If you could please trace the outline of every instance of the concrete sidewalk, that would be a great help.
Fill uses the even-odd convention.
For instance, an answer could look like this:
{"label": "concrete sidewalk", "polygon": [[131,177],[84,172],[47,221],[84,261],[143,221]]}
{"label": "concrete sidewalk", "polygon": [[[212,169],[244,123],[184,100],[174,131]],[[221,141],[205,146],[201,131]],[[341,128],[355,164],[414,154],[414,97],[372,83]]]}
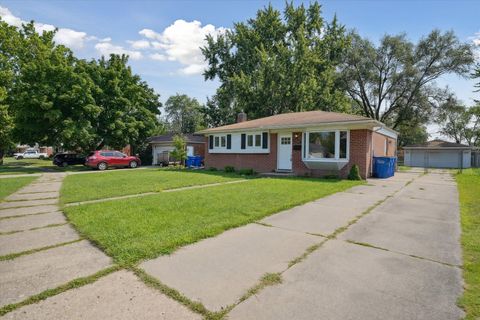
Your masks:
{"label": "concrete sidewalk", "polygon": [[[283,283],[269,287],[235,307],[229,314],[229,319],[436,319],[461,319],[463,312],[456,304],[457,298],[461,295],[463,283],[461,269],[455,265],[461,265],[461,259],[458,196],[454,182],[448,174],[429,174],[416,179],[339,235],[337,240],[330,240],[312,254],[302,263],[297,264],[282,274]],[[377,180],[370,183],[380,185],[384,183]]]}
{"label": "concrete sidewalk", "polygon": [[170,256],[164,256],[145,262],[140,265],[147,273],[166,285],[177,290],[191,300],[200,302],[210,311],[220,311],[236,304],[248,290],[258,284],[263,275],[270,273],[282,273],[313,245],[317,245],[327,240],[329,236],[345,227],[360,215],[397,192],[419,174],[400,174],[393,178],[381,181],[375,180],[367,185],[357,187],[275,214],[260,221],[261,225],[253,224],[227,231],[220,235],[182,248]]}
{"label": "concrete sidewalk", "polygon": [[[60,188],[66,173],[47,173],[8,197],[0,205],[0,308],[27,300],[31,297],[65,285],[74,280],[91,276],[112,266],[112,259],[87,241],[82,239],[74,229],[69,226],[58,204]],[[199,315],[194,313],[184,306],[154,289],[148,287],[131,272],[120,270],[103,277],[93,283],[60,293],[35,304],[30,304],[8,313],[2,319],[104,319],[200,319]]]}

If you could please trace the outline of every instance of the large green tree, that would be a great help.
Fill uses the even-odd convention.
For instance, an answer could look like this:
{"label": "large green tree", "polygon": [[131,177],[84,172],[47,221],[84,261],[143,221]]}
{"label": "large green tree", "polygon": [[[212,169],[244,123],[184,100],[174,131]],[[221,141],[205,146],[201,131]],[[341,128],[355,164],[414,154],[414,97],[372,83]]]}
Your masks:
{"label": "large green tree", "polygon": [[207,46],[201,49],[209,66],[204,74],[206,80],[218,79],[221,83],[214,97],[210,99],[205,109],[209,125],[216,125],[234,122],[237,111],[245,111],[251,119],[285,112],[315,110],[340,111],[349,110],[346,97],[337,84],[338,80],[336,69],[340,63],[349,40],[344,28],[335,17],[331,23],[326,23],[321,15],[321,7],[318,2],[314,2],[307,7],[303,5],[296,7],[292,4],[287,4],[283,14],[270,5],[258,11],[256,17],[234,25],[233,29],[215,37],[207,36]]}
{"label": "large green tree", "polygon": [[[0,24],[0,46],[1,50],[0,63],[0,120],[2,124],[0,143],[15,141],[28,144],[38,143],[44,145],[62,146],[70,150],[89,150],[101,148],[106,145],[115,148],[120,148],[128,144],[135,148],[144,144],[145,138],[158,128],[159,96],[139,76],[134,74],[128,64],[127,56],[112,55],[107,59],[93,60],[89,62],[76,58],[71,50],[53,41],[55,31],[38,34],[32,22],[20,28],[10,27],[4,23]],[[12,46],[13,35],[18,39]]]}
{"label": "large green tree", "polygon": [[128,56],[111,55],[108,60],[102,57],[99,61],[91,61],[87,67],[88,73],[95,86],[92,95],[99,112],[95,119],[94,147],[99,149],[107,145],[114,148],[120,148],[128,144],[134,147],[142,145],[147,137],[158,129],[159,123],[156,117],[160,112],[161,103],[159,101],[159,95],[135,74],[127,64]]}
{"label": "large green tree", "polygon": [[71,50],[61,45],[56,45],[53,39],[55,32],[44,32],[40,35],[36,32],[32,22],[22,28],[19,32],[22,39],[22,46],[18,49],[18,53],[16,58],[18,70],[9,99],[13,112],[15,125],[14,134],[18,142],[29,144],[37,143],[44,145],[63,146],[68,149],[87,148],[92,145],[96,131],[94,121],[101,111],[96,104],[92,94],[95,87],[86,70],[86,63],[75,58]]}
{"label": "large green tree", "polygon": [[453,95],[440,106],[436,112],[436,121],[440,127],[440,133],[445,136],[452,139],[457,143],[465,143],[471,146],[480,146],[480,104],[468,108],[454,97]]}
{"label": "large green tree", "polygon": [[9,99],[17,70],[16,59],[15,59],[19,47],[21,47],[21,39],[16,28],[8,25],[8,24],[0,20],[0,163],[6,150],[10,149],[14,143],[13,142],[12,132],[14,127],[13,124],[12,111],[9,103]]}
{"label": "large green tree", "polygon": [[366,116],[383,122],[395,128],[401,128],[405,122],[419,127],[432,119],[432,107],[440,102],[432,101],[439,96],[433,81],[446,74],[467,75],[473,62],[473,54],[470,45],[460,42],[453,32],[442,33],[436,29],[427,36],[422,38],[415,44],[408,40],[404,34],[394,36],[386,35],[380,41],[378,46],[354,33],[352,35],[352,44],[349,48],[342,66],[342,80],[346,91],[359,111]]}
{"label": "large green tree", "polygon": [[203,127],[202,105],[194,98],[191,98],[184,94],[177,94],[168,98],[165,104],[165,108],[166,118],[170,131],[177,133],[193,133]]}

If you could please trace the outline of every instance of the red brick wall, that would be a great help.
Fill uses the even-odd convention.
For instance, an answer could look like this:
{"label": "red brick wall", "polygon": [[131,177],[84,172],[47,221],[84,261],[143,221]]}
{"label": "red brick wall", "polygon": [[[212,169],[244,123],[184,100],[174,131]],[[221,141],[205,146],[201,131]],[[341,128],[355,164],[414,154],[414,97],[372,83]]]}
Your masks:
{"label": "red brick wall", "polygon": [[[270,134],[270,153],[266,154],[244,154],[246,153],[238,154],[220,154],[205,152],[205,167],[208,168],[213,167],[221,170],[226,166],[232,166],[238,169],[251,169],[263,173],[275,171],[277,166],[277,134]],[[205,143],[208,145],[208,138]]]}
{"label": "red brick wall", "polygon": [[187,146],[193,146],[194,150],[194,155],[196,156],[200,156],[204,157],[205,155],[205,144],[197,143],[187,143]]}
{"label": "red brick wall", "polygon": [[340,176],[344,177],[348,176],[349,171],[354,164],[356,164],[359,166],[360,172],[361,177],[365,179],[371,175],[371,168],[372,154],[371,150],[372,146],[372,131],[365,129],[359,130],[350,130],[350,145],[349,162],[346,166],[342,168],[340,172]]}
{"label": "red brick wall", "polygon": [[[293,148],[292,153],[292,170],[296,175],[303,176],[312,176],[317,177],[327,175],[339,175],[345,178],[354,164],[358,164],[360,171],[360,175],[364,178],[369,177],[371,172],[372,149],[372,131],[365,129],[359,130],[350,130],[350,161],[340,172],[336,171],[320,170],[316,169],[314,170],[307,168],[302,160],[302,148]],[[205,153],[205,167],[214,167],[218,169],[222,169],[226,166],[233,166],[237,169],[247,168],[251,168],[258,172],[265,173],[275,171],[277,167],[277,134],[270,134],[270,154],[212,154],[208,152]],[[294,132],[292,135],[293,140],[292,147],[296,145],[301,145],[302,141],[302,132]],[[209,140],[206,140],[207,145]]]}

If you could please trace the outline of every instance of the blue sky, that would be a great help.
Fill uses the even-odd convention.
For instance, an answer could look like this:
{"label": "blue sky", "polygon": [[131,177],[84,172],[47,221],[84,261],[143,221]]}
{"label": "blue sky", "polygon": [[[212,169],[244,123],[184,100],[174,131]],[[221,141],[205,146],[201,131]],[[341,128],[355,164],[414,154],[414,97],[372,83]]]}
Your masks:
{"label": "blue sky", "polygon": [[[86,58],[96,58],[110,52],[125,52],[131,55],[130,63],[134,71],[142,76],[162,97],[163,101],[176,92],[193,96],[203,102],[214,93],[218,83],[210,81],[206,83],[200,73],[203,67],[200,54],[197,48],[206,33],[218,33],[224,28],[231,28],[234,22],[243,21],[255,15],[256,11],[270,2],[252,0],[236,1],[96,1],[92,0],[74,1],[17,1],[0,0],[0,15],[12,23],[33,20],[39,23],[39,28],[49,29],[53,26],[60,28],[59,41],[71,46],[78,56]],[[348,1],[321,1],[325,19],[330,20],[336,13],[340,22],[350,29],[355,29],[362,35],[376,42],[383,35],[405,32],[411,40],[415,41],[435,28],[454,31],[462,41],[473,42],[476,38],[480,45],[480,1]],[[474,81],[447,75],[438,82],[441,86],[447,85],[468,105],[475,99],[480,99],[480,94],[473,92]],[[280,10],[284,7],[284,1],[269,1]]]}

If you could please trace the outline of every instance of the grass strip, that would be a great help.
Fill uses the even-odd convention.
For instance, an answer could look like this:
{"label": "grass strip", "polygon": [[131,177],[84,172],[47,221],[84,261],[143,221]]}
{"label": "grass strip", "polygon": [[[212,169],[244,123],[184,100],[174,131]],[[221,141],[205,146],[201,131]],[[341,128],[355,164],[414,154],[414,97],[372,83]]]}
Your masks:
{"label": "grass strip", "polygon": [[48,289],[38,294],[32,296],[20,302],[6,305],[0,308],[0,317],[19,308],[28,305],[39,302],[48,298],[59,294],[68,290],[81,287],[90,284],[107,275],[121,269],[119,266],[113,266],[102,270],[92,275],[75,279],[65,284],[58,287],[52,289]]}
{"label": "grass strip", "polygon": [[78,242],[83,240],[85,239],[80,238],[75,240],[67,242],[60,243],[55,245],[34,249],[6,255],[0,256],[0,261],[12,260],[21,256],[27,255],[42,251],[67,245]]}
{"label": "grass strip", "polygon": [[465,283],[463,296],[458,301],[460,307],[464,309],[466,313],[465,319],[469,320],[480,319],[480,168],[464,170],[455,176],[458,185],[460,205],[461,225],[462,230],[461,241],[463,249],[463,274]]}
{"label": "grass strip", "polygon": [[141,269],[137,267],[129,267],[128,269],[135,273],[146,285],[157,290],[158,290],[167,296],[175,300],[190,309],[190,310],[203,316],[207,319],[215,319],[216,315],[204,307],[200,302],[196,302],[191,300],[176,290],[167,286],[155,278],[151,276]]}
{"label": "grass strip", "polygon": [[8,235],[23,232],[28,231],[32,231],[40,229],[62,226],[67,224],[69,223],[59,223],[55,224],[51,224],[39,227],[29,228],[31,229],[20,230],[16,230],[5,232],[0,232],[0,235]]}
{"label": "grass strip", "polygon": [[145,169],[143,170],[127,170],[119,172],[106,172],[98,174],[90,174],[68,175],[64,181],[61,192],[61,199],[62,203],[69,203],[86,201],[152,192],[159,192],[170,189],[200,185],[204,185],[246,179],[239,175],[220,172],[156,169]]}
{"label": "grass strip", "polygon": [[39,177],[17,177],[15,178],[4,178],[0,179],[0,202],[9,195],[15,192],[28,184],[29,184]]}

